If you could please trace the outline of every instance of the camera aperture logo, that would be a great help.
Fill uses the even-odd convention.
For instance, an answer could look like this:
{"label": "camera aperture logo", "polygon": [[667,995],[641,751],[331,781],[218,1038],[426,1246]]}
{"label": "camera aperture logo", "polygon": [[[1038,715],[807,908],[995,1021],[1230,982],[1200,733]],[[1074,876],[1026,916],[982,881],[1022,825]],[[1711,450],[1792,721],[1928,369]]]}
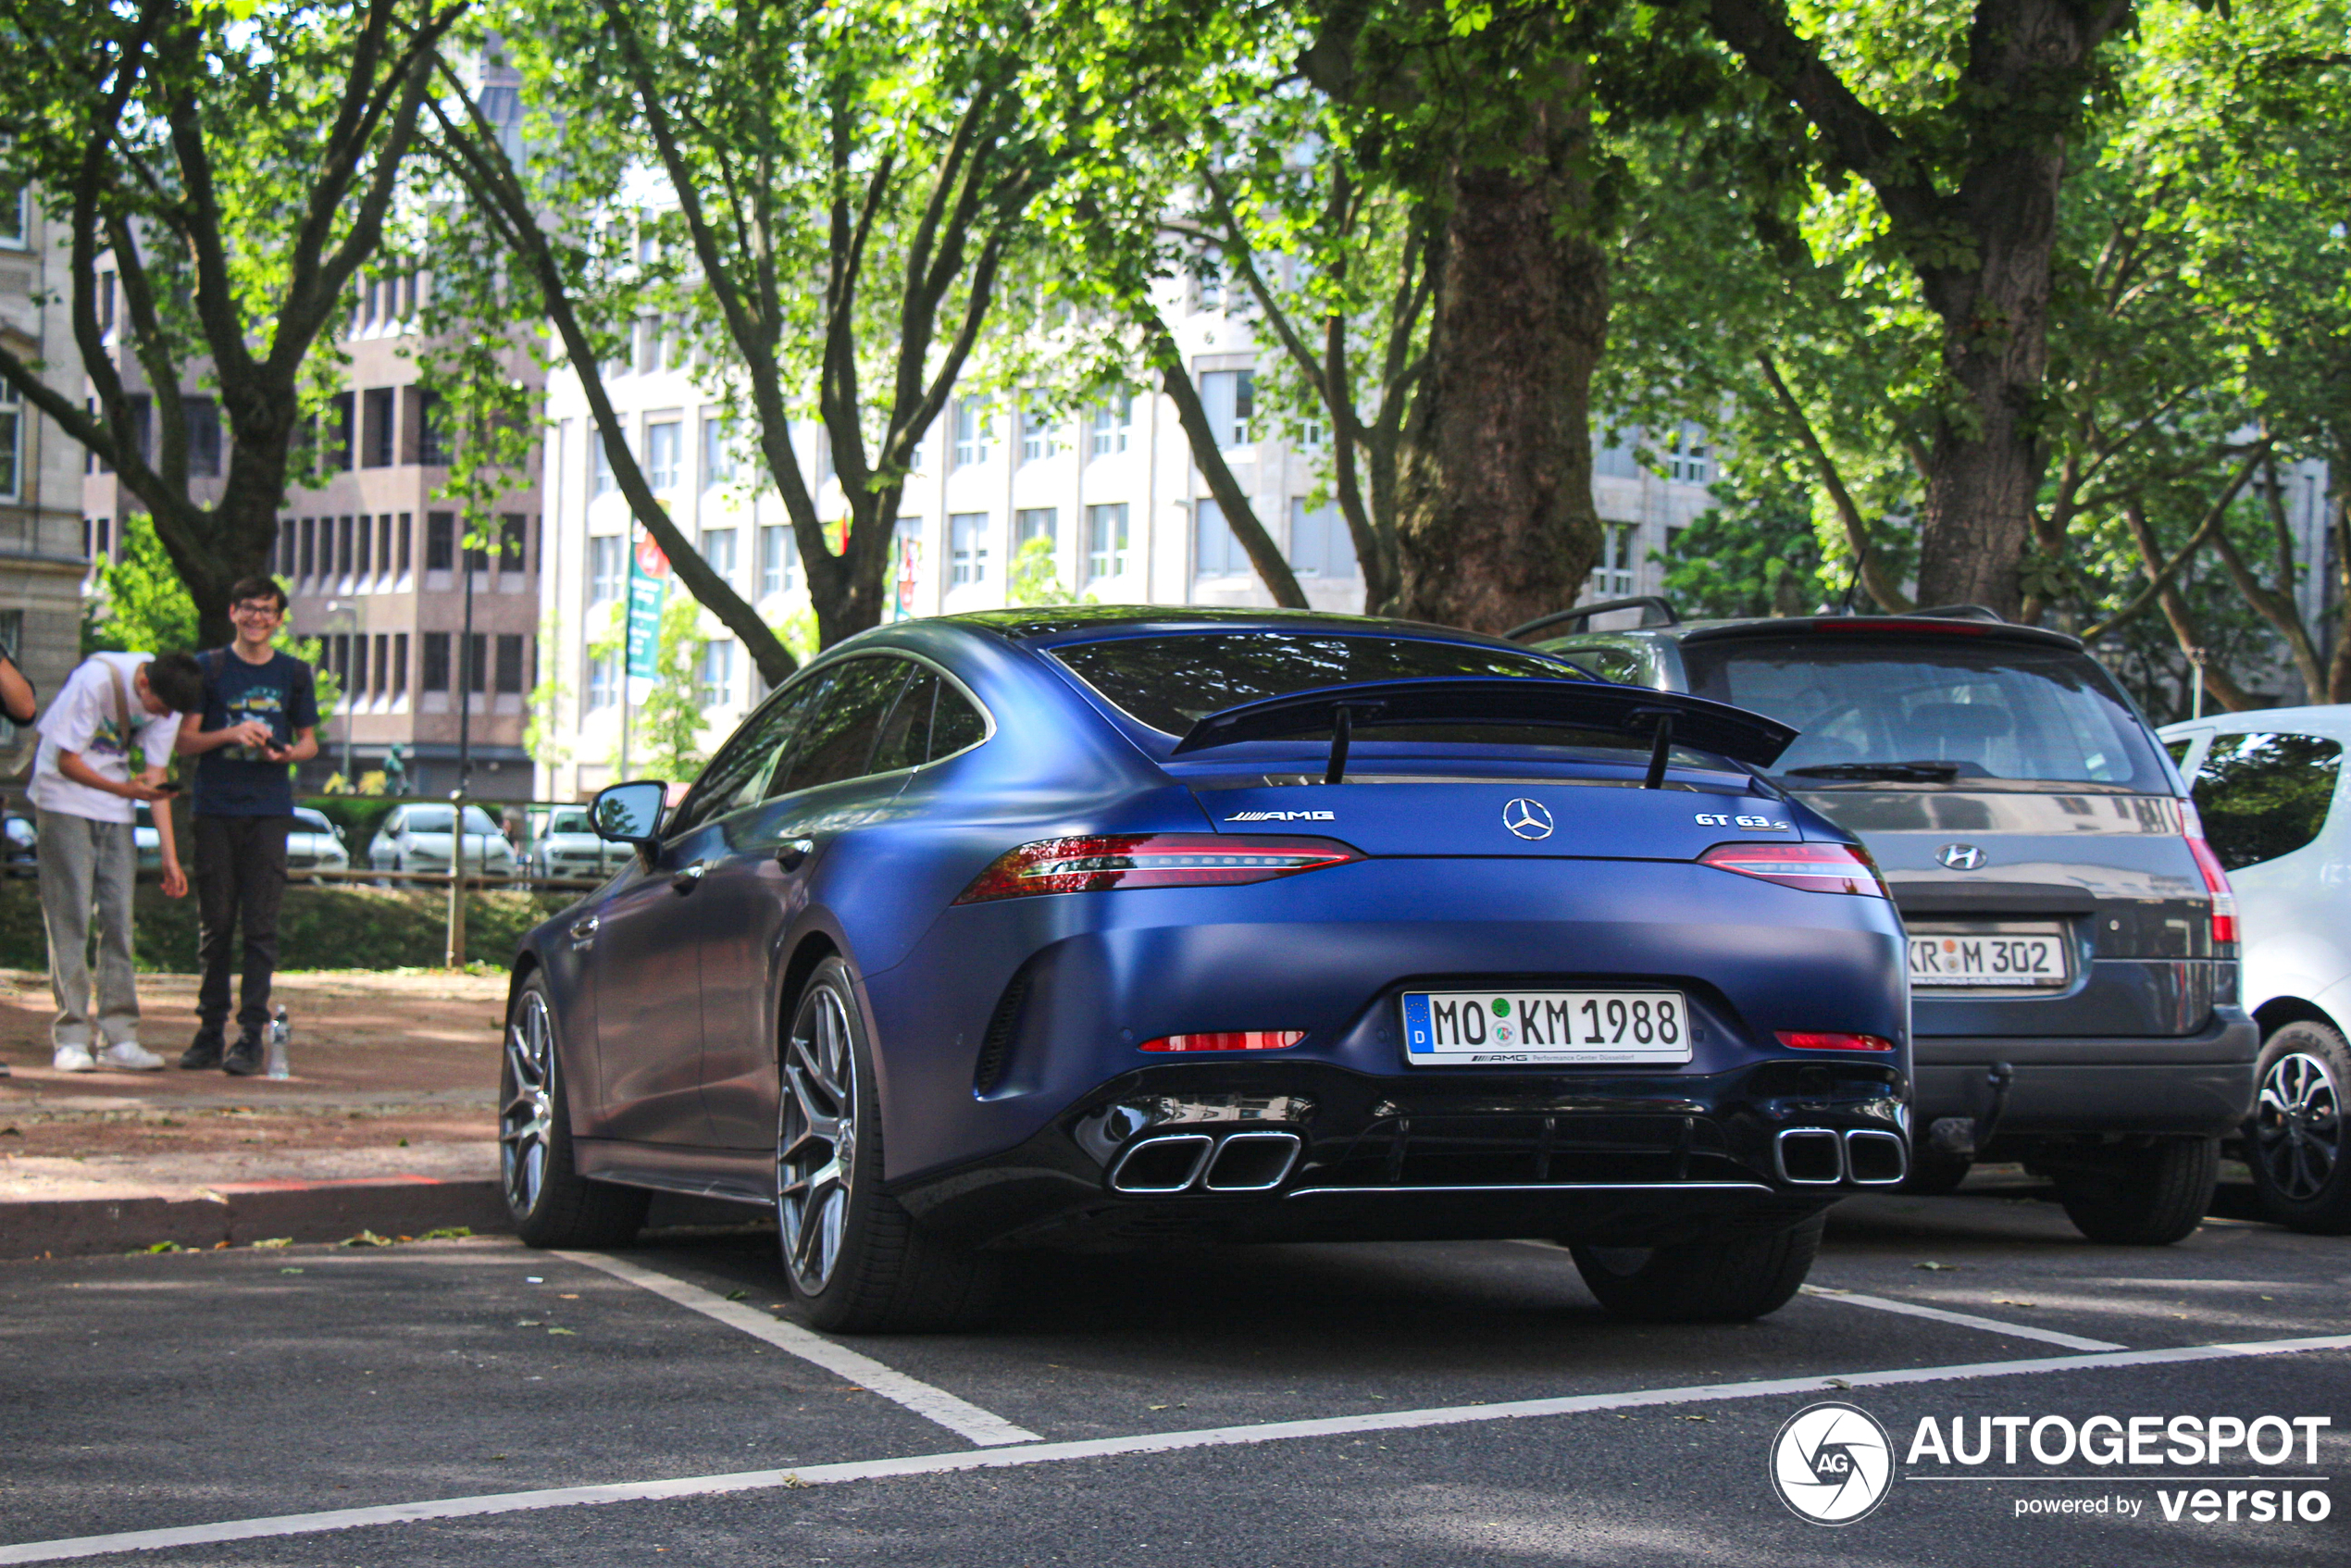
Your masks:
{"label": "camera aperture logo", "polygon": [[1770,1474],[1775,1491],[1790,1511],[1813,1524],[1835,1526],[1853,1523],[1872,1513],[1890,1489],[1894,1472],[1893,1447],[1884,1427],[1867,1412],[1848,1403],[1824,1402],[1806,1407],[1782,1425],[1770,1450]]}

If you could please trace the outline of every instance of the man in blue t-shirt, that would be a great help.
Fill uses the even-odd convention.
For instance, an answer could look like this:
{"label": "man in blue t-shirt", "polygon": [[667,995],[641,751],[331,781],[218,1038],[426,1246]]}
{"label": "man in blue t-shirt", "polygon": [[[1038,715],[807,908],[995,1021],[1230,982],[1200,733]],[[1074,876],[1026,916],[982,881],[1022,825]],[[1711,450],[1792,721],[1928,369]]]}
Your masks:
{"label": "man in blue t-shirt", "polygon": [[[177,741],[178,753],[197,757],[192,821],[203,972],[198,999],[199,1030],[178,1064],[188,1069],[220,1067],[232,1076],[261,1072],[277,950],[277,923],[285,880],[287,838],[294,819],[289,765],[316,755],[317,716],[312,666],[273,649],[270,642],[285,618],[289,600],[281,585],[268,577],[241,579],[230,591],[235,641],[198,656],[205,678],[205,706],[183,719]],[[242,915],[244,939],[237,1041],[224,1048],[224,1026],[229,1011],[232,930]]]}

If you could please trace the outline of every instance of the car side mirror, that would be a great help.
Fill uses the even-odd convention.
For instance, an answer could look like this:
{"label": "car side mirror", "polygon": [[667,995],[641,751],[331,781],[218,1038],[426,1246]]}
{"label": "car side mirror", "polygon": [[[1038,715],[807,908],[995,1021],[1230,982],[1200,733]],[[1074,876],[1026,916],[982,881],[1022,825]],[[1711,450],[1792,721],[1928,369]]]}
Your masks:
{"label": "car side mirror", "polygon": [[626,844],[648,855],[658,845],[658,832],[665,812],[667,786],[664,781],[629,781],[607,787],[597,794],[591,805],[591,820],[599,838]]}

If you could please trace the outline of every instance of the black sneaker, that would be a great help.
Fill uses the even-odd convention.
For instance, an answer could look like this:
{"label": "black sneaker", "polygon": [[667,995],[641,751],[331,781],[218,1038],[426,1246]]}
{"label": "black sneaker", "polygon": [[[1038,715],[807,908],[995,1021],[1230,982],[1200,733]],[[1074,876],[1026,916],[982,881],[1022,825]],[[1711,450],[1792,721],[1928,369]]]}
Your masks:
{"label": "black sneaker", "polygon": [[222,1032],[212,1029],[200,1029],[186,1051],[178,1058],[178,1066],[183,1069],[195,1070],[218,1068],[222,1064],[224,1043]]}
{"label": "black sneaker", "polygon": [[220,1064],[227,1075],[242,1076],[260,1075],[264,1068],[264,1051],[262,1039],[256,1035],[248,1034],[242,1036],[227,1052]]}

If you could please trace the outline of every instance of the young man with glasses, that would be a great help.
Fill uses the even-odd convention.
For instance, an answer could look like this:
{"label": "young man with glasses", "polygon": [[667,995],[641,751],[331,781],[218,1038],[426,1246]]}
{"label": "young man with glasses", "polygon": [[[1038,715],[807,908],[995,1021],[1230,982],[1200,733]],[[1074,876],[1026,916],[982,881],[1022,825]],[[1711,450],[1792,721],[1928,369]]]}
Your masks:
{"label": "young man with glasses", "polygon": [[[184,717],[176,742],[180,754],[197,757],[193,822],[203,975],[198,996],[199,1030],[178,1064],[187,1069],[222,1068],[232,1076],[260,1073],[277,949],[277,923],[285,880],[287,837],[294,820],[290,765],[316,755],[317,716],[312,666],[270,646],[289,606],[285,590],[271,578],[242,579],[231,591],[232,644],[198,655],[205,681],[202,711]],[[232,933],[241,917],[244,933],[237,1039],[226,1046]]]}

